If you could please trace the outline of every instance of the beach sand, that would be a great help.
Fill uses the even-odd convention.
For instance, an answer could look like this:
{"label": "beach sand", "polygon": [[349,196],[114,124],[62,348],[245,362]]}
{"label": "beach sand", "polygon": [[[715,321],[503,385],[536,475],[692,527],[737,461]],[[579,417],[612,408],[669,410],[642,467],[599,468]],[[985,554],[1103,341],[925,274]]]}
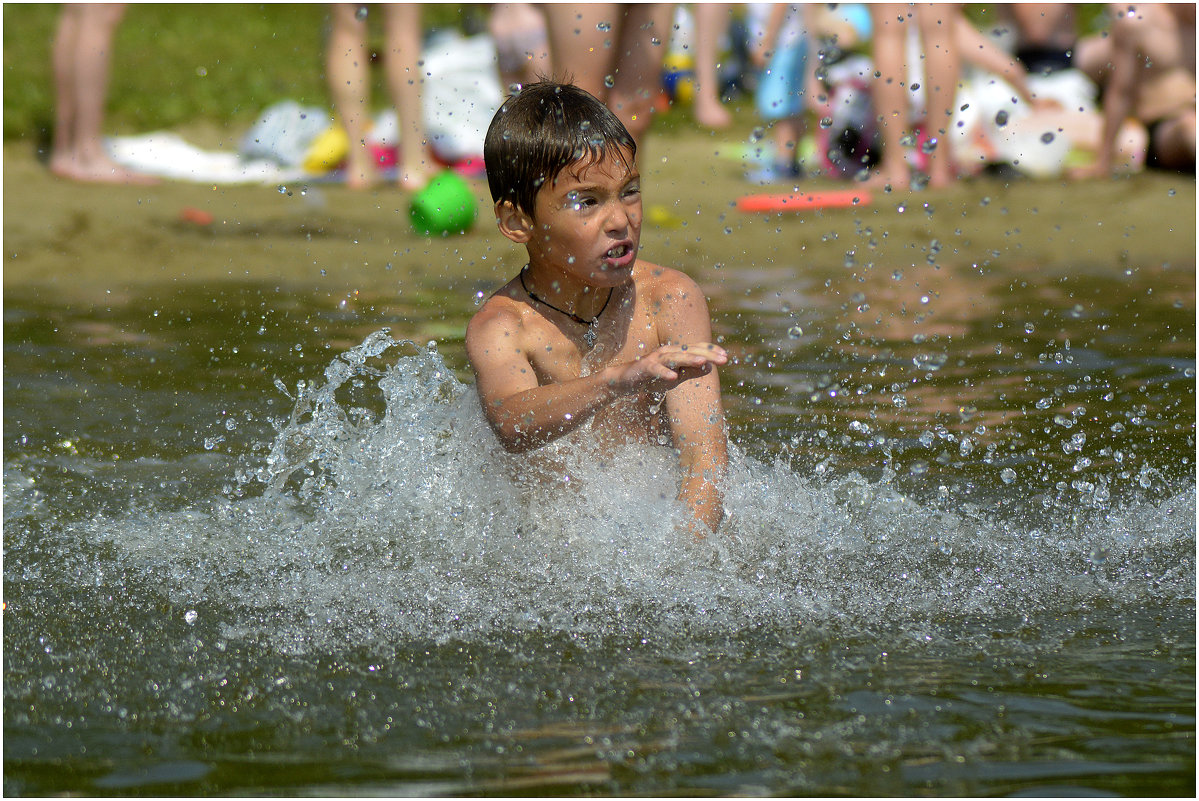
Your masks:
{"label": "beach sand", "polygon": [[[374,293],[427,280],[473,292],[503,282],[523,262],[523,254],[495,232],[485,181],[473,181],[479,200],[479,221],[468,234],[426,239],[410,231],[406,195],[389,185],[359,193],[334,184],[229,187],[167,181],[152,187],[82,185],[54,177],[36,157],[31,143],[16,141],[4,148],[4,290],[10,294],[34,293],[42,302],[101,302],[113,293],[134,301],[139,294],[206,281],[242,281],[338,292],[357,289]],[[1153,172],[1118,180],[1088,181],[977,178],[943,191],[875,193],[870,206],[780,215],[745,214],[732,208],[737,197],[754,192],[779,192],[782,188],[747,184],[743,167],[732,155],[745,143],[696,131],[652,132],[641,158],[647,216],[642,238],[643,257],[689,271],[701,282],[722,281],[722,271],[773,264],[841,263],[850,253],[858,263],[871,262],[879,269],[923,263],[935,242],[937,260],[970,264],[1007,259],[1054,273],[1162,265],[1193,269],[1195,258],[1195,182],[1192,176]],[[846,188],[845,184],[819,180],[803,183],[804,189]]]}

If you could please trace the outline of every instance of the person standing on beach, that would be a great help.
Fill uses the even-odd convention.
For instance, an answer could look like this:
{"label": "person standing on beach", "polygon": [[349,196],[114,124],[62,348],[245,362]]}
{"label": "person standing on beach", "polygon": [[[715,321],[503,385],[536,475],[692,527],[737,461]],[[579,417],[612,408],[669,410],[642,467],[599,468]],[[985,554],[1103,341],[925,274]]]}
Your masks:
{"label": "person standing on beach", "polygon": [[[349,139],[346,183],[352,189],[363,189],[373,185],[377,168],[365,143],[370,123],[370,82],[367,37],[368,7],[359,4],[338,3],[331,6],[332,24],[327,52],[327,77],[334,106]],[[385,43],[384,66],[388,86],[398,114],[401,129],[398,160],[398,183],[403,190],[416,191],[425,186],[434,171],[426,140],[421,107],[421,72],[419,68],[422,42],[421,9],[419,4],[382,4]]]}
{"label": "person standing on beach", "polygon": [[555,76],[560,80],[571,79],[575,85],[602,101],[614,112],[637,142],[641,143],[648,129],[661,83],[662,65],[672,31],[673,3],[624,4],[612,3],[555,4],[544,5],[548,29],[551,61]]}
{"label": "person standing on beach", "polygon": [[[962,20],[958,4],[878,4],[872,6],[873,49],[876,77],[872,92],[883,140],[882,160],[877,174],[869,183],[902,191],[909,189],[910,181],[904,146],[910,121],[911,89],[907,84],[909,65],[906,55],[907,38],[914,25],[918,32],[925,75],[925,121],[927,137],[945,142],[961,71],[961,61],[954,29]],[[942,188],[952,184],[956,177],[949,146],[934,148],[928,162],[929,185],[934,188]]]}
{"label": "person standing on beach", "polygon": [[152,184],[157,182],[155,178],[128,169],[113,161],[106,150],[101,133],[110,72],[113,38],[125,11],[125,4],[68,4],[63,5],[54,42],[52,60],[55,88],[55,125],[49,164],[50,171],[61,177],[83,182],[131,184]]}
{"label": "person standing on beach", "polygon": [[1131,118],[1145,127],[1147,140],[1146,166],[1193,173],[1196,162],[1196,18],[1194,4],[1148,3],[1134,6],[1113,3],[1108,9],[1112,17],[1107,77],[1101,100],[1104,122],[1098,157],[1089,174],[1099,176],[1110,175],[1115,166],[1121,127]]}

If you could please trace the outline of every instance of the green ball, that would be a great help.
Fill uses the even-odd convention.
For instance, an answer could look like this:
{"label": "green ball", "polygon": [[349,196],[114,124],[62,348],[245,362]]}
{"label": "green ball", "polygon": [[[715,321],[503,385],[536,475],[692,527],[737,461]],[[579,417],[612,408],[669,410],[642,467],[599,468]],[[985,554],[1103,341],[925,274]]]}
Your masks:
{"label": "green ball", "polygon": [[427,185],[412,196],[409,209],[410,220],[414,230],[419,234],[427,236],[454,233],[464,233],[472,227],[477,216],[477,199],[469,184],[458,174],[450,170],[445,170],[433,178]]}

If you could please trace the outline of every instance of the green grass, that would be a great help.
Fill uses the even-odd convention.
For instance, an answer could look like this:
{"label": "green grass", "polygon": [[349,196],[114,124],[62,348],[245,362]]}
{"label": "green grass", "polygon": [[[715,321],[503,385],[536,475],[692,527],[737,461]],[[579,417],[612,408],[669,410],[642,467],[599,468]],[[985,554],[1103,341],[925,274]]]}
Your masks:
{"label": "green grass", "polygon": [[[329,109],[330,103],[324,75],[324,50],[328,27],[327,4],[130,4],[118,31],[113,49],[112,72],[106,108],[105,133],[134,133],[179,126],[201,120],[236,127],[248,127],[262,109],[284,98]],[[52,127],[54,104],[51,53],[59,12],[58,4],[4,4],[4,140],[28,138],[46,140]],[[430,5],[425,8],[425,30],[456,24],[462,5]],[[378,26],[374,26],[372,45],[381,46]],[[479,10],[470,4],[464,10],[476,19]]]}

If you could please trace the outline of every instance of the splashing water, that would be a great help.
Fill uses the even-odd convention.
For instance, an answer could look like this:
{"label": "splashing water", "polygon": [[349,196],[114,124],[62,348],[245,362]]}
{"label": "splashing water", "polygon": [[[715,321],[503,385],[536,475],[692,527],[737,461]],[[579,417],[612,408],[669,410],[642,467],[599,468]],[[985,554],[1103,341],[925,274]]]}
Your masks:
{"label": "splashing water", "polygon": [[[280,421],[265,460],[255,466],[244,456],[236,490],[202,508],[98,518],[80,524],[77,536],[118,549],[122,569],[169,581],[168,597],[195,620],[217,616],[223,638],[252,638],[294,653],[400,640],[489,640],[526,632],[626,636],[631,632],[735,634],[748,628],[782,631],[799,626],[906,631],[908,637],[954,637],[952,622],[971,615],[1026,617],[1059,609],[1184,598],[1193,585],[1193,495],[1115,512],[1078,513],[1056,527],[1030,528],[1016,516],[999,517],[974,504],[933,506],[915,502],[894,486],[889,472],[875,482],[858,475],[805,478],[781,462],[763,463],[734,447],[726,491],[728,518],[719,535],[697,543],[682,532],[676,460],[669,447],[624,446],[604,454],[587,445],[585,429],[529,457],[510,456],[495,444],[472,389],[455,378],[436,350],[394,340],[383,330],[329,362],[321,384],[298,384],[291,415]],[[1099,549],[1108,555],[1100,568],[1089,555]]]}

